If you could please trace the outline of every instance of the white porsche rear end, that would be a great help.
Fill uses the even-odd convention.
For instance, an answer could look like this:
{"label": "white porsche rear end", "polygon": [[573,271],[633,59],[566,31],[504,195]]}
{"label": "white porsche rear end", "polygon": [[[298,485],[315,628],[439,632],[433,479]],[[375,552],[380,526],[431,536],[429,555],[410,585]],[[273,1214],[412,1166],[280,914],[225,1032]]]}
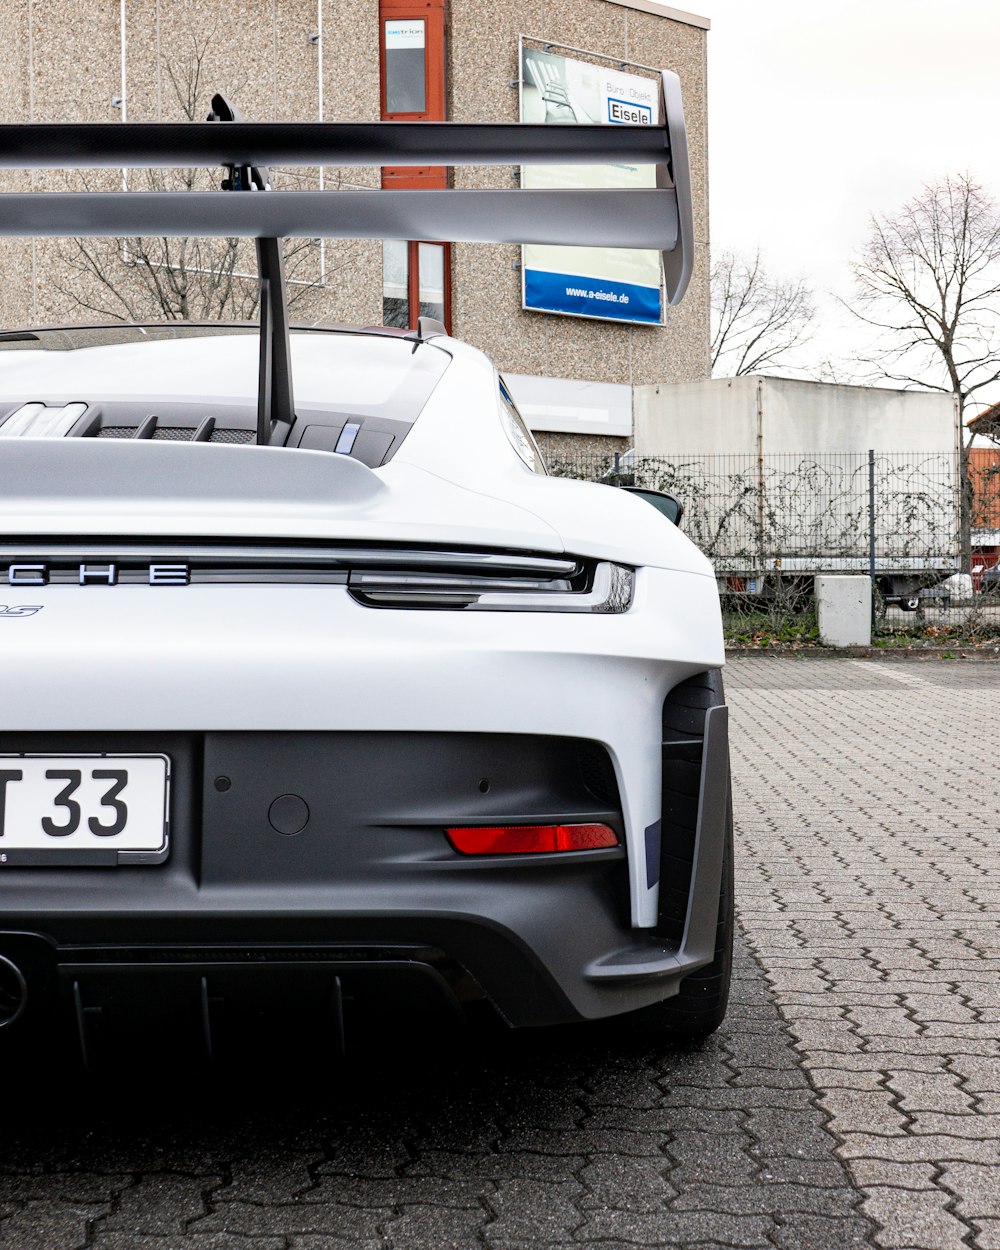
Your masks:
{"label": "white porsche rear end", "polygon": [[[681,300],[694,263],[690,187],[678,78],[663,72],[662,126],[246,123],[218,96],[208,126],[0,126],[0,164],[14,168],[226,165],[228,192],[29,192],[0,195],[0,234],[238,234],[255,239],[260,280],[260,327],[179,324],[4,332],[0,344],[0,1038],[66,1034],[90,1064],[108,1034],[140,1028],[138,1054],[169,1028],[199,1038],[208,1054],[266,1009],[304,1014],[342,1044],[346,1021],[429,1002],[455,1014],[489,1002],[509,1024],[528,1025],[637,1013],[656,1026],[702,1035],[721,1021],[728,991],[733,913],[726,707],[718,674],[724,655],[715,580],[708,563],[656,507],[613,487],[549,478],[504,384],[487,358],[421,317],[415,330],[288,329],[280,237],[436,237],[662,248],[667,299]],[[398,163],[403,154],[415,164],[638,161],[655,166],[655,187],[625,190],[271,192],[265,160],[289,165]]]}

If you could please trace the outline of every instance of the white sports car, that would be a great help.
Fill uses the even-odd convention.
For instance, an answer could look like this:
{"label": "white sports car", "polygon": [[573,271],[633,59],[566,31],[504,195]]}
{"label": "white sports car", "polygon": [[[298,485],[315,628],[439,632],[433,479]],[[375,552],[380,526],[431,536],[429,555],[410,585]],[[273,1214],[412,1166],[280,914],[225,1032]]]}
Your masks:
{"label": "white sports car", "polygon": [[[674,501],[550,476],[502,378],[484,355],[423,318],[417,331],[289,328],[282,300],[278,234],[388,232],[382,206],[398,195],[459,199],[439,235],[596,241],[588,214],[609,234],[607,204],[574,206],[554,227],[547,195],[593,198],[590,192],[124,193],[46,193],[0,197],[0,233],[123,232],[123,228],[261,234],[262,326],[146,325],[7,332],[0,340],[0,1040],[56,1032],[73,1038],[90,1064],[104,1035],[168,1020],[216,1053],[225,1027],[268,1005],[325,1021],[338,1039],[367,1013],[422,1002],[452,1011],[487,1002],[512,1026],[628,1016],[652,1027],[693,1036],[713,1030],[726,1011],[733,921],[731,819],[721,623],[713,569],[677,527]],[[482,126],[469,142],[448,125],[263,127],[235,121],[226,126],[2,127],[7,164],[232,162],[230,186],[267,186],[260,159],[299,160],[376,163],[403,130],[407,155],[500,160],[531,142],[530,159],[590,159],[613,128]],[[664,246],[670,298],[680,299],[691,259],[679,95],[665,75],[667,126],[633,128],[666,174],[630,222],[617,213],[611,242]],[[464,198],[508,196],[486,226]]]}

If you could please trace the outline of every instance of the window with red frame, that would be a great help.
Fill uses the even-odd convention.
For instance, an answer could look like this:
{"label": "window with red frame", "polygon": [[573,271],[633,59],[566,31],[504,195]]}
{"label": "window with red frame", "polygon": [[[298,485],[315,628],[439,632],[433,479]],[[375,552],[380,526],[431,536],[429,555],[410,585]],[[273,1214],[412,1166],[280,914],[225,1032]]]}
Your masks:
{"label": "window with red frame", "polygon": [[[380,0],[381,117],[385,120],[445,120],[445,0]],[[443,322],[450,330],[450,249],[447,244],[405,240],[386,240],[383,245],[383,324],[399,328],[415,328],[418,316],[429,316]],[[384,167],[381,182],[386,189],[443,188],[448,184],[446,167],[423,166],[419,167]]]}

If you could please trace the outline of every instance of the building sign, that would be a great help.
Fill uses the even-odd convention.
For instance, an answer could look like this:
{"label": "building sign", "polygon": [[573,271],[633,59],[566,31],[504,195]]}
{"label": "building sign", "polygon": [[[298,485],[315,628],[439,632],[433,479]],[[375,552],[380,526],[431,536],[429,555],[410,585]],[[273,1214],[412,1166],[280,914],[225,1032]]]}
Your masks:
{"label": "building sign", "polygon": [[[626,322],[658,324],[662,321],[660,253],[654,250],[570,247],[531,244],[522,248],[523,306],[529,309]],[[618,70],[592,65],[521,43],[521,120],[529,123],[654,125],[659,123],[659,82]],[[524,166],[521,185],[533,188],[613,188],[655,186],[655,171],[651,165]]]}
{"label": "building sign", "polygon": [[426,108],[426,81],[425,54],[426,38],[424,19],[404,19],[400,20],[386,20],[384,24],[384,66],[385,110],[388,114],[423,113]]}
{"label": "building sign", "polygon": [[407,20],[390,20],[385,23],[385,40],[387,50],[416,49],[423,49],[425,45],[425,32],[423,19],[409,19]]}

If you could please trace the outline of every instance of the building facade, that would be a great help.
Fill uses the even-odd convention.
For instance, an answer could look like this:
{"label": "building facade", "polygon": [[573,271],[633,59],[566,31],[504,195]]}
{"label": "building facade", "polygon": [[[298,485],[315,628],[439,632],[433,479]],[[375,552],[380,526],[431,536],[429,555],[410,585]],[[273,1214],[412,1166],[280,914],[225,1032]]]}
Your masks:
{"label": "building facade", "polygon": [[[525,309],[521,247],[510,245],[447,245],[421,240],[326,240],[300,244],[287,261],[294,295],[293,320],[405,325],[422,312],[444,319],[454,334],[486,350],[506,374],[528,421],[548,454],[621,450],[630,444],[632,386],[708,377],[708,282],[706,20],[651,0],[244,0],[11,0],[1,6],[0,120],[7,121],[147,121],[205,117],[214,92],[224,92],[253,120],[376,120],[387,117],[516,122],[522,110],[523,48],[534,48],[539,58],[650,78],[650,68],[670,68],[680,74],[687,118],[695,202],[696,264],[687,298],[650,325]],[[243,244],[218,254],[218,243],[0,239],[0,318],[7,327],[70,321],[255,315],[251,254]],[[334,169],[274,172],[278,185],[332,188],[447,185],[503,188],[519,185],[517,167],[456,169]],[[87,185],[141,189],[163,185],[213,186],[219,171],[88,175]],[[2,172],[2,189],[71,187],[79,174]]]}

